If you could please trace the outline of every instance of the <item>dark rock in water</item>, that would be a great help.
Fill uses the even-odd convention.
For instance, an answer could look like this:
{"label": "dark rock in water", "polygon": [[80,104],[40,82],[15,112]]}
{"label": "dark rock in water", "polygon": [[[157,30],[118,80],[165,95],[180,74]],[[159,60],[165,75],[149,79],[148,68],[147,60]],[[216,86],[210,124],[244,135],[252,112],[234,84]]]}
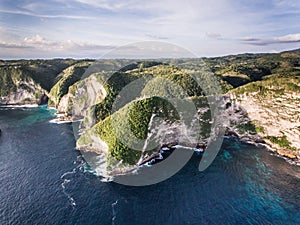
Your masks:
{"label": "dark rock in water", "polygon": [[0,128],[0,137],[2,132]]}
{"label": "dark rock in water", "polygon": [[49,97],[45,94],[43,94],[39,99],[37,103],[39,105],[43,105],[48,104]]}
{"label": "dark rock in water", "polygon": [[159,153],[157,152],[154,153],[146,159],[142,161],[139,165],[140,166],[149,162],[150,162],[156,158],[159,157]]}
{"label": "dark rock in water", "polygon": [[245,135],[240,137],[240,142],[242,143],[251,144],[256,145],[254,144],[260,143],[264,144],[266,142],[258,135],[254,135],[248,136],[250,135]]}
{"label": "dark rock in water", "polygon": [[171,148],[179,144],[177,143],[179,142],[170,142],[172,143],[164,144],[163,144],[161,148]]}
{"label": "dark rock in water", "polygon": [[170,156],[172,153],[176,148],[177,142],[173,142],[168,144],[163,144],[161,148],[160,148],[158,152],[155,152],[150,156],[142,161],[139,165],[140,166],[144,164],[154,165],[155,164],[162,161]]}
{"label": "dark rock in water", "polygon": [[266,143],[262,138],[258,136],[259,137],[254,137],[254,142],[256,143],[260,143],[265,144]]}
{"label": "dark rock in water", "polygon": [[203,151],[206,149],[207,145],[207,143],[201,142],[199,143],[197,143],[196,148],[199,149],[203,149]]}
{"label": "dark rock in water", "polygon": [[227,127],[225,131],[225,134],[223,135],[228,136],[233,136],[237,138],[239,138],[239,135],[234,131]]}

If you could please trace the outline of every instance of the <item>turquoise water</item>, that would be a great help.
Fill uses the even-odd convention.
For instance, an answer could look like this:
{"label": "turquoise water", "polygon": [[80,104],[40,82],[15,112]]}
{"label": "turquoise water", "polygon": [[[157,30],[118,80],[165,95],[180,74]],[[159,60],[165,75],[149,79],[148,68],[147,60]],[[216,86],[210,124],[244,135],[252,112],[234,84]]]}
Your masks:
{"label": "turquoise water", "polygon": [[211,166],[203,172],[198,172],[199,157],[195,155],[181,171],[166,181],[154,185],[143,187],[131,187],[113,183],[101,183],[101,178],[87,172],[88,166],[81,157],[80,152],[74,150],[75,143],[71,125],[65,124],[54,124],[49,122],[54,116],[54,112],[42,107],[40,108],[18,108],[14,109],[6,108],[0,108],[0,126],[2,133],[0,140],[0,224],[80,224],[84,225],[95,224],[220,224],[300,224],[300,171],[299,167],[287,164],[284,160],[271,155],[265,150],[241,144],[231,139],[226,139],[219,154]]}

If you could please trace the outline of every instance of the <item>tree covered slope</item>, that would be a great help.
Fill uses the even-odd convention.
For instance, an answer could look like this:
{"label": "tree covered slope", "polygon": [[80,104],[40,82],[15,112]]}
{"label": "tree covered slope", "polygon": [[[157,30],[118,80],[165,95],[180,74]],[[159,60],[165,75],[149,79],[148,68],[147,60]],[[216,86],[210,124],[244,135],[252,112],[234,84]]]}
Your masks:
{"label": "tree covered slope", "polygon": [[[207,138],[210,134],[212,120],[205,97],[206,93],[204,87],[215,93],[231,97],[232,105],[237,104],[246,111],[240,115],[239,120],[233,120],[228,124],[236,132],[242,135],[253,134],[258,134],[276,147],[295,152],[299,152],[299,102],[300,50],[293,50],[280,53],[264,54],[242,54],[211,58],[140,60],[123,60],[107,59],[102,61],[101,71],[93,71],[90,77],[83,77],[86,70],[93,64],[94,60],[79,60],[67,59],[0,61],[0,104],[19,103],[26,101],[34,103],[43,92],[48,94],[50,98],[49,104],[59,108],[60,112],[65,113],[68,118],[83,119],[80,127],[83,134],[77,142],[78,147],[99,152],[99,148],[105,149],[107,160],[107,168],[115,164],[111,162],[122,162],[127,165],[136,165],[146,155],[127,146],[118,139],[111,121],[116,121],[119,125],[117,130],[121,131],[124,123],[120,116],[126,114],[129,118],[131,131],[135,138],[147,139],[149,124],[153,115],[163,114],[166,119],[175,122],[179,119],[173,113],[174,109],[167,103],[168,98],[180,98],[193,100],[198,111],[198,119],[201,126],[199,132],[201,136]],[[209,82],[213,73],[219,88]],[[115,108],[115,102],[121,98],[128,99]],[[98,147],[94,147],[95,137],[101,143]],[[232,116],[239,110],[234,110],[227,115]],[[161,111],[152,111],[156,109]]]}

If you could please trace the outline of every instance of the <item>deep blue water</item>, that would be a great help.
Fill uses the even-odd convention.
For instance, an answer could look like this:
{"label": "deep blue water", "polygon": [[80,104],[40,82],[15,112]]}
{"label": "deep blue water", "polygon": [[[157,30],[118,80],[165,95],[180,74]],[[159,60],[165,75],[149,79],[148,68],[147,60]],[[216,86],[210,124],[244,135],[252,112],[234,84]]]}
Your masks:
{"label": "deep blue water", "polygon": [[71,125],[65,124],[53,124],[48,121],[54,118],[54,113],[45,108],[18,109],[0,108],[0,127],[2,131],[0,138],[0,224],[80,224],[84,225],[95,224],[144,224],[284,224],[300,224],[300,168],[287,163],[282,159],[271,155],[267,151],[240,144],[232,140],[226,140],[221,151],[211,166],[203,172],[198,172],[199,157],[194,156],[184,168],[174,176],[163,182],[155,185],[143,187],[131,187],[113,183],[103,183],[99,177],[85,171],[86,165],[82,159],[79,152],[74,150],[75,143]]}

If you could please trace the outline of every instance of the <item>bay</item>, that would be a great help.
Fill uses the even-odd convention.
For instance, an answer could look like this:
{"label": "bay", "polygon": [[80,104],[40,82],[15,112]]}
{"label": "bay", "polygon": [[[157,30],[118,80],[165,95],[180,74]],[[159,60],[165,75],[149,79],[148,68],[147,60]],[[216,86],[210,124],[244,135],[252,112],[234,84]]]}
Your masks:
{"label": "bay", "polygon": [[300,171],[299,167],[292,165],[262,149],[247,145],[243,145],[232,139],[225,139],[221,151],[211,166],[203,172],[198,172],[199,157],[195,155],[181,171],[166,181],[151,186],[139,187],[124,186],[119,184],[102,182],[100,178],[89,172],[89,167],[75,147],[75,141],[71,124],[55,124],[50,122],[55,116],[53,111],[43,107],[35,108],[0,108],[0,128],[2,132],[0,139],[0,224],[80,224],[84,225],[95,224],[207,224],[300,224]]}

